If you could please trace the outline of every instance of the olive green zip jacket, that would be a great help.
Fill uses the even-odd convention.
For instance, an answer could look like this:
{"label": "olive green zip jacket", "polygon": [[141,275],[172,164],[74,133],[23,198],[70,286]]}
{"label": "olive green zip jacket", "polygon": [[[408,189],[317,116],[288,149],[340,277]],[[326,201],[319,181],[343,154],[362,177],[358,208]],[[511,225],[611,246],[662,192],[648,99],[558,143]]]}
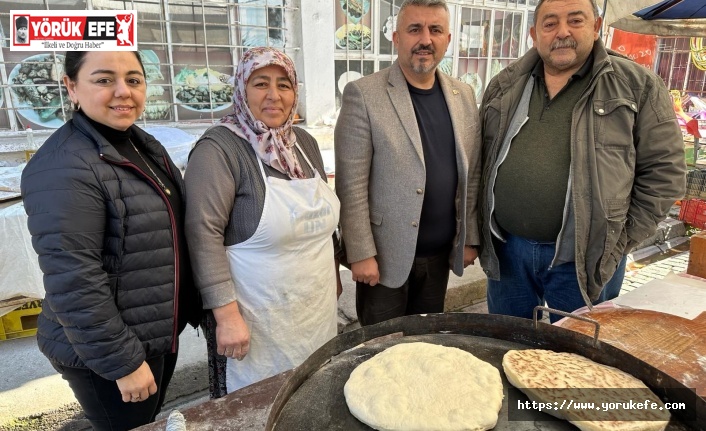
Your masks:
{"label": "olive green zip jacket", "polygon": [[[641,242],[652,236],[674,202],[684,196],[686,169],[682,137],[668,92],[661,78],[644,67],[604,47],[602,40],[597,40],[593,49],[594,62],[590,84],[575,107],[572,115],[571,168],[562,228],[557,239],[557,250],[552,265],[574,261],[581,290],[587,304],[598,297],[605,283],[610,280],[620,259]],[[484,95],[480,112],[483,140],[483,158],[480,201],[481,263],[488,277],[497,280],[501,276],[495,247],[503,238],[493,218],[495,177],[512,141],[526,119],[531,73],[540,58],[536,49],[531,49],[522,57],[502,71],[491,81]]]}

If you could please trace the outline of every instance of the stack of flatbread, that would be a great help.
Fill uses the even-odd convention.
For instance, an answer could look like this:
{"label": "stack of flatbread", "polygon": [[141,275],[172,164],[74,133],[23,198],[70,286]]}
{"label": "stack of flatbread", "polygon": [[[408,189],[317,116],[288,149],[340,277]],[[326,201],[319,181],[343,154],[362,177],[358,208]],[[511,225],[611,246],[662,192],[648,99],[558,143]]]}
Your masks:
{"label": "stack of flatbread", "polygon": [[360,421],[377,430],[455,431],[491,429],[496,425],[503,398],[503,384],[498,369],[463,350],[433,344],[416,342],[399,344],[389,348],[356,367],[344,387],[344,395],[350,411]]}
{"label": "stack of flatbread", "polygon": [[[620,370],[594,362],[580,355],[542,350],[529,349],[508,351],[504,356],[502,365],[509,382],[527,395],[530,400],[551,405],[542,410],[556,417],[567,420],[582,430],[664,430],[669,420],[670,414],[662,402],[643,382]],[[631,402],[649,403],[650,408],[629,408]]]}

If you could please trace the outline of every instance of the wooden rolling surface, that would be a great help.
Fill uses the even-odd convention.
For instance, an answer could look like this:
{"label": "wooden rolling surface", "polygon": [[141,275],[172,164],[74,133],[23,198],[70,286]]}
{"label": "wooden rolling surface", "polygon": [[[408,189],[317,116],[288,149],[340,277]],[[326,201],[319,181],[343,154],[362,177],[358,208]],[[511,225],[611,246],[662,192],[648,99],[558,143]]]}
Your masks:
{"label": "wooden rolling surface", "polygon": [[[596,309],[582,315],[600,322],[599,339],[629,353],[675,378],[686,386],[695,389],[699,396],[706,397],[706,311],[693,320],[649,310],[615,308],[613,309]],[[574,319],[568,319],[563,322],[562,327],[592,336],[594,332],[594,325]]]}

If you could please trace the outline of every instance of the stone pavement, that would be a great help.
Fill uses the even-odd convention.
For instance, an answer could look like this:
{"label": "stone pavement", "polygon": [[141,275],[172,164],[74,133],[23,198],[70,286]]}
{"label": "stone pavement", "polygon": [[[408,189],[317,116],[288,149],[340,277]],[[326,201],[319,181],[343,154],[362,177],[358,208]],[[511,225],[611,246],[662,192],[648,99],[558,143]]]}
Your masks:
{"label": "stone pavement", "polygon": [[638,246],[628,257],[625,276],[621,290],[620,295],[624,294],[637,288],[652,280],[664,278],[670,271],[676,273],[685,272],[688,266],[690,241],[687,235],[686,226],[683,222],[676,219],[679,213],[680,206],[673,206],[669,213],[669,217],[658,225],[655,235]]}
{"label": "stone pavement", "polygon": [[620,293],[621,295],[637,288],[652,280],[664,278],[669,272],[679,273],[685,272],[687,268],[689,260],[689,251],[681,251],[674,255],[652,263],[642,264],[638,262],[632,262],[627,265],[625,278]]}

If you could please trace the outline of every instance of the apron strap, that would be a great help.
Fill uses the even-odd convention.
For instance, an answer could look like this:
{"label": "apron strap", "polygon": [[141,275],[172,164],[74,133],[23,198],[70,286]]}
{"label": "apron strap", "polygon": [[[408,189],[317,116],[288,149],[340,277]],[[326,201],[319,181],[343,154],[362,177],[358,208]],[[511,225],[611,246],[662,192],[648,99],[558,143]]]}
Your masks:
{"label": "apron strap", "polygon": [[297,142],[296,140],[295,145],[299,151],[303,156],[309,166],[314,174],[313,178],[315,178],[320,175],[319,174],[318,170],[315,168],[309,159],[306,154],[301,148],[299,145],[298,140]]}
{"label": "apron strap", "polygon": [[267,181],[267,176],[264,169],[263,163],[259,156],[256,155],[255,158],[257,159],[261,174],[262,174],[263,179],[265,182],[266,185]]}

